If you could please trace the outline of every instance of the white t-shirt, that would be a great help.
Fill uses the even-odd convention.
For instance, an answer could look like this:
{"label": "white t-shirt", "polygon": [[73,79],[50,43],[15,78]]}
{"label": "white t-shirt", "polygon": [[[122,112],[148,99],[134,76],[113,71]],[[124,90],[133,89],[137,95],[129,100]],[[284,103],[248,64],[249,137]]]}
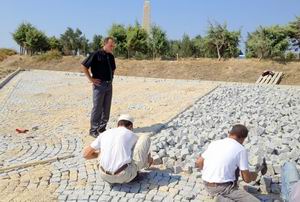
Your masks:
{"label": "white t-shirt", "polygon": [[204,165],[202,173],[202,179],[207,182],[216,183],[220,183],[234,181],[236,181],[235,172],[238,167],[241,170],[249,170],[247,150],[239,143],[235,140],[231,138],[226,138],[224,139],[215,141],[210,144],[205,152],[201,155],[204,159]]}
{"label": "white t-shirt", "polygon": [[90,146],[95,149],[100,151],[100,165],[107,171],[112,172],[116,172],[119,168],[125,164],[130,163],[132,158],[132,151],[134,146],[137,141],[138,137],[130,130],[124,127],[113,128],[102,133],[92,142]]}

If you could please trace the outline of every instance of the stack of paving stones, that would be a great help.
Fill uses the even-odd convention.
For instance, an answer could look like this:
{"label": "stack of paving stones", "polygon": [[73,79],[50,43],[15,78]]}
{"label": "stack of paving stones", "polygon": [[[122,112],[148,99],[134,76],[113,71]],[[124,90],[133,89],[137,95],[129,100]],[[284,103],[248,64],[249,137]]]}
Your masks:
{"label": "stack of paving stones", "polygon": [[289,87],[275,87],[248,85],[241,86],[235,85],[222,86],[200,100],[187,110],[168,123],[160,133],[153,137],[151,148],[155,163],[163,163],[165,167],[169,169],[174,173],[187,172],[199,177],[201,174],[194,164],[195,160],[207,147],[213,141],[227,137],[229,131],[232,125],[238,123],[245,124],[250,131],[249,136],[245,143],[249,156],[250,169],[254,170],[256,165],[261,162],[265,157],[268,167],[268,173],[264,176],[259,176],[257,182],[253,183],[246,187],[250,192],[257,193],[280,193],[280,170],[284,162],[289,161],[296,162],[300,169],[300,89]]}

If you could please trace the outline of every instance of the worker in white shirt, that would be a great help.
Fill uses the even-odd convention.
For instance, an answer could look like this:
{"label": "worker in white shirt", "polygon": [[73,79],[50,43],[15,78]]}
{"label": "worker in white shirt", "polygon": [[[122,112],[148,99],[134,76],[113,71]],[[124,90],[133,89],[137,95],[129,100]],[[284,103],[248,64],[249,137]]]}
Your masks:
{"label": "worker in white shirt", "polygon": [[132,131],[133,129],[133,118],[129,115],[124,114],[120,116],[118,120],[118,127],[116,128],[110,129],[100,134],[89,146],[84,149],[84,158],[87,159],[99,158],[99,165],[100,175],[103,180],[109,183],[114,184],[118,184],[127,183],[133,180],[141,169],[151,166],[153,160],[151,157],[149,152],[150,148],[150,137],[147,135],[136,136]]}
{"label": "worker in white shirt", "polygon": [[225,202],[237,201],[242,202],[259,202],[260,200],[255,197],[244,190],[239,189],[237,184],[237,180],[238,176],[236,172],[237,170],[241,170],[241,175],[244,181],[248,183],[256,180],[257,176],[257,172],[250,172],[248,162],[248,155],[246,150],[243,145],[244,140],[248,137],[248,129],[243,125],[238,124],[233,126],[230,132],[228,137],[224,139],[215,141],[210,144],[205,152],[201,156],[197,158],[196,162],[196,166],[202,170],[202,178],[204,182],[205,187],[209,194],[216,197],[216,201]]}
{"label": "worker in white shirt", "polygon": [[281,180],[282,184],[281,191],[281,195],[284,202],[299,202],[300,200],[300,173],[297,169],[296,163],[294,162],[287,162],[282,166],[281,171]]}

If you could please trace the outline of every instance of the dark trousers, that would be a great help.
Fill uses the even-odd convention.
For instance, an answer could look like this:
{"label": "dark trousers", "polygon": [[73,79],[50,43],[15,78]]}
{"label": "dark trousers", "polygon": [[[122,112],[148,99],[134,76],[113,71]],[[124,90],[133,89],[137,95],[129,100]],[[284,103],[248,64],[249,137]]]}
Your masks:
{"label": "dark trousers", "polygon": [[99,132],[103,132],[105,129],[109,119],[111,106],[112,96],[112,83],[108,83],[104,81],[98,86],[93,85],[93,108],[91,114],[91,124],[90,133],[92,133],[96,134]]}

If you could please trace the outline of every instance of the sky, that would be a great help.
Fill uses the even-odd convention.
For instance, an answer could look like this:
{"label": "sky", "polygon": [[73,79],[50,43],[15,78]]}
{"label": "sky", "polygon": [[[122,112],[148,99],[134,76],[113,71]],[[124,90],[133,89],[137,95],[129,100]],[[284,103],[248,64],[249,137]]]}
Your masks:
{"label": "sky", "polygon": [[[88,39],[92,39],[94,34],[107,35],[107,31],[113,23],[118,23],[126,25],[134,24],[137,21],[142,23],[143,9],[144,0],[47,0],[0,0],[0,47],[13,48],[18,50],[18,46],[13,40],[11,35],[22,22],[29,22],[44,32],[49,36],[59,36],[65,31],[67,27],[78,28],[83,32]],[[208,21],[212,22],[227,23],[229,30],[242,30],[241,48],[247,37],[247,33],[254,31],[258,26],[283,25],[294,20],[296,16],[300,16],[300,0],[151,0],[151,16],[152,24],[156,24],[166,31],[169,39],[180,39],[185,33],[192,37],[199,35],[205,35],[208,27]]]}

